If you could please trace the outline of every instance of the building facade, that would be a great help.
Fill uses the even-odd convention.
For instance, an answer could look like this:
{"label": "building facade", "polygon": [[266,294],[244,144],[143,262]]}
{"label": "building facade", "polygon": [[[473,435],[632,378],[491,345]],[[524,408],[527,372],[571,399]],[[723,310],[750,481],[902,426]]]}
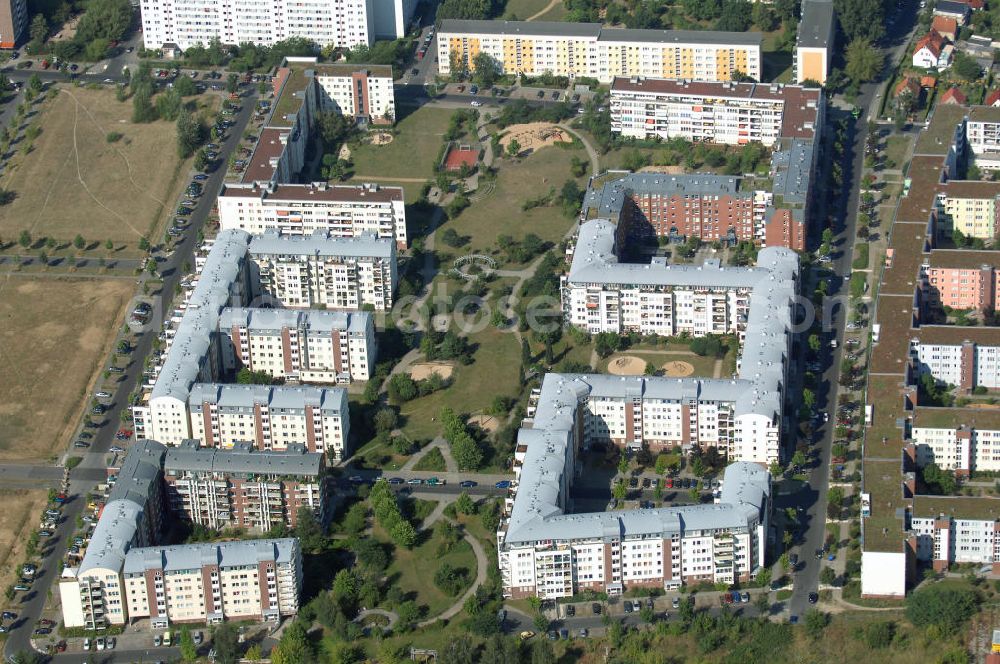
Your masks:
{"label": "building facade", "polygon": [[821,89],[790,85],[724,82],[720,83],[680,80],[615,77],[611,89],[610,106],[612,130],[627,137],[668,139],[678,137],[688,140],[740,146],[755,141],[772,148],[782,137],[813,139],[823,124],[824,100]]}
{"label": "building facade", "polygon": [[965,137],[972,154],[973,160],[976,166],[984,170],[995,170],[1000,169],[1000,109],[989,106],[975,106],[968,110]]}
{"label": "building facade", "polygon": [[[1000,257],[995,256],[993,252],[958,252],[943,251],[935,252],[924,264],[921,269],[921,294],[927,304],[967,311],[988,312],[1000,310]],[[976,259],[980,256],[987,262],[976,265]]]}
{"label": "building facade", "polygon": [[308,310],[227,308],[222,312],[219,322],[220,341],[223,353],[223,363],[229,373],[245,368],[255,372],[263,371],[274,377],[301,383],[349,383],[356,380],[367,380],[375,367],[376,347],[373,316],[366,312],[339,312]]}
{"label": "building facade", "polygon": [[938,220],[939,234],[949,234],[956,230],[968,237],[981,239],[987,242],[996,242],[1000,236],[1000,183],[984,181],[960,180],[953,180],[941,185],[937,201],[939,211]]}
{"label": "building facade", "polygon": [[342,115],[359,119],[376,124],[392,124],[396,116],[394,97],[392,67],[385,65],[366,65],[360,68],[356,65],[336,64],[322,64],[314,69],[320,108],[325,111],[332,110]]}
{"label": "building facade", "polygon": [[217,624],[227,620],[250,620],[279,622],[284,617],[297,613],[302,580],[301,553],[297,539],[285,538],[134,548],[126,554],[121,576],[130,620],[149,619],[152,629],[162,629],[174,624],[192,623]]}
{"label": "building facade", "polygon": [[163,479],[165,487],[165,503],[175,517],[213,529],[240,528],[263,533],[280,524],[295,528],[301,508],[306,508],[313,512],[319,522],[325,522],[328,484],[324,477],[326,465],[324,454],[306,452],[303,445],[289,445],[285,451],[256,452],[247,444],[236,445],[231,451],[202,447],[192,439],[166,451],[163,466]]}
{"label": "building facade", "polygon": [[248,42],[268,46],[295,37],[311,40],[322,46],[349,48],[371,44],[377,36],[393,39],[405,36],[416,4],[413,0],[307,0],[303,2],[276,0],[254,3],[237,0],[197,0],[193,2],[175,3],[168,0],[141,0],[141,10],[144,45],[146,49],[159,49],[167,46],[185,50],[197,44],[206,45],[215,38],[227,46]]}
{"label": "building facade", "polygon": [[13,49],[23,35],[28,25],[29,18],[26,0],[6,0],[0,3],[0,48],[7,49]]}
{"label": "building facade", "polygon": [[1000,346],[981,344],[969,339],[962,340],[960,334],[951,340],[931,339],[922,337],[916,338],[911,342],[911,358],[917,375],[928,373],[936,380],[955,386],[966,393],[979,386],[994,389],[1000,388]]}
{"label": "building facade", "polygon": [[394,240],[401,249],[407,247],[407,233],[403,190],[399,187],[387,187],[375,184],[330,186],[324,182],[300,185],[253,182],[248,184],[232,184],[224,186],[218,198],[220,227],[224,229],[242,229],[254,234],[261,234],[268,229],[278,229],[282,234],[308,236],[318,232],[326,233],[333,237],[356,237],[368,235]]}
{"label": "building facade", "polygon": [[377,311],[387,311],[391,309],[398,280],[395,245],[391,240],[371,237],[335,238],[318,231],[307,237],[284,235],[270,228],[250,243],[249,251],[256,268],[262,290],[283,306],[292,307],[324,306],[328,309],[358,309],[370,307]]}
{"label": "building facade", "polygon": [[831,53],[835,40],[835,14],[832,0],[804,0],[801,6],[801,18],[798,26],[794,70],[797,84],[809,80],[824,85],[830,68]]}
{"label": "building facade", "polygon": [[437,34],[439,75],[448,76],[456,69],[472,70],[477,55],[484,53],[492,57],[502,73],[535,76],[547,73],[557,76],[596,78],[603,83],[609,83],[617,76],[641,76],[718,81],[727,81],[741,74],[759,80],[762,74],[760,34],[698,31],[611,29],[594,23],[491,21],[444,19]]}
{"label": "building facade", "polygon": [[957,408],[922,408],[917,410],[912,423],[911,434],[914,448],[912,454],[918,467],[933,463],[944,469],[966,476],[975,471],[991,472],[1000,470],[1000,415],[989,410],[973,410]]}
{"label": "building facade", "polygon": [[201,441],[205,446],[230,449],[241,443],[250,443],[255,449],[267,451],[287,449],[289,445],[304,444],[308,452],[324,452],[331,459],[339,460],[347,456],[350,427],[347,392],[344,388],[330,388],[200,383],[193,386],[188,398],[187,409],[191,438]]}

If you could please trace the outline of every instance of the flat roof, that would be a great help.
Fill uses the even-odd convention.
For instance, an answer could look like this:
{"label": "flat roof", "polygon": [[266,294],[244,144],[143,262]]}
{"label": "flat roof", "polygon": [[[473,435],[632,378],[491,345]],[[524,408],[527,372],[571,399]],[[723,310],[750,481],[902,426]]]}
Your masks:
{"label": "flat roof", "polygon": [[365,73],[372,77],[386,77],[391,79],[393,75],[392,67],[390,65],[368,64],[319,64],[312,67],[317,77],[328,76],[350,76],[356,73]]}
{"label": "flat roof", "polygon": [[310,386],[282,386],[206,383],[196,383],[192,387],[188,401],[190,406],[198,412],[204,403],[216,404],[221,410],[237,411],[242,410],[252,411],[256,405],[265,406],[272,410],[303,411],[308,405],[325,413],[347,415],[347,402],[346,389],[333,387],[325,388]]}
{"label": "flat roof", "polygon": [[965,180],[950,180],[941,187],[941,191],[950,197],[983,199],[988,198],[995,198],[1000,196],[1000,182]]}
{"label": "flat roof", "polygon": [[257,474],[275,476],[300,476],[318,477],[324,468],[323,453],[306,453],[304,445],[290,445],[286,451],[259,451],[237,449],[229,450],[200,447],[199,442],[195,440],[182,441],[180,446],[167,449],[163,464],[164,472],[198,472],[236,474]]}
{"label": "flat roof", "polygon": [[527,36],[542,37],[566,37],[611,42],[677,43],[690,44],[709,43],[760,46],[763,40],[763,34],[754,32],[740,32],[630,29],[622,28],[603,28],[600,23],[580,23],[570,22],[443,19],[439,30],[440,34],[457,34],[510,36],[514,38]]}
{"label": "flat roof", "polygon": [[981,408],[970,407],[954,408],[943,408],[919,407],[914,410],[913,427],[955,429],[962,427],[981,430],[1000,430],[1000,408],[991,407],[987,404],[982,404]]}
{"label": "flat roof", "polygon": [[798,25],[797,46],[807,48],[828,48],[833,37],[833,31],[834,9],[832,0],[803,0],[801,7],[801,18]]}
{"label": "flat roof", "polygon": [[[915,149],[914,155],[945,155],[952,148],[956,125],[963,122],[967,109],[957,105],[937,105],[928,124],[919,134]],[[914,169],[912,165],[907,174],[912,176]]]}
{"label": "flat roof", "polygon": [[994,497],[984,496],[971,497],[963,496],[940,496],[918,495],[913,500],[913,516],[919,518],[933,518],[940,515],[949,516],[958,519],[981,520],[995,520],[1000,519],[1000,499]]}
{"label": "flat roof", "polygon": [[260,184],[260,178],[252,182],[224,185],[219,197],[238,198],[259,198],[263,201],[278,203],[286,201],[292,203],[315,201],[332,202],[402,202],[404,198],[403,188],[398,186],[388,186],[375,183],[367,183],[352,185],[330,185],[325,182],[316,182],[301,184],[271,183]]}
{"label": "flat roof", "polygon": [[360,334],[364,334],[373,328],[373,317],[371,313],[358,311],[348,312],[317,310],[310,309],[306,310],[263,308],[246,308],[239,307],[222,309],[219,320],[219,330],[225,334],[235,326],[243,327],[258,332],[271,331],[277,333],[284,329],[300,329],[304,331],[329,333],[335,331]]}
{"label": "flat roof", "polygon": [[252,256],[279,255],[285,256],[294,255],[301,256],[308,255],[322,257],[369,257],[389,260],[394,258],[396,253],[395,242],[390,238],[380,238],[371,233],[364,233],[357,236],[345,237],[332,236],[328,231],[318,230],[307,236],[283,235],[279,229],[267,228],[263,234],[255,235],[249,244],[248,253]]}
{"label": "flat roof", "polygon": [[924,344],[957,345],[967,341],[986,346],[1000,346],[1000,327],[941,325],[926,325],[920,327],[918,332],[914,336]]}
{"label": "flat roof", "polygon": [[241,182],[246,183],[259,182],[257,181],[269,182],[275,177],[275,167],[271,164],[272,160],[280,158],[284,151],[285,147],[282,137],[288,133],[288,129],[272,127],[265,127],[261,131],[248,164],[241,177]]}
{"label": "flat roof", "polygon": [[125,559],[123,573],[128,574],[143,574],[146,570],[161,569],[165,572],[199,570],[206,565],[212,565],[222,569],[237,567],[256,567],[260,562],[271,561],[278,563],[291,563],[299,558],[298,540],[294,538],[278,539],[262,539],[137,548],[129,551]]}
{"label": "flat roof", "polygon": [[968,117],[970,122],[1000,122],[1000,108],[989,106],[972,106],[968,111]]}
{"label": "flat roof", "polygon": [[931,253],[929,263],[932,268],[978,270],[985,266],[1000,270],[1000,251],[986,251],[934,249]]}
{"label": "flat roof", "polygon": [[267,121],[267,126],[280,127],[293,127],[295,121],[293,116],[297,114],[305,102],[305,94],[307,87],[313,82],[312,67],[305,67],[293,66],[288,68],[288,74],[283,83],[272,108],[271,114]]}

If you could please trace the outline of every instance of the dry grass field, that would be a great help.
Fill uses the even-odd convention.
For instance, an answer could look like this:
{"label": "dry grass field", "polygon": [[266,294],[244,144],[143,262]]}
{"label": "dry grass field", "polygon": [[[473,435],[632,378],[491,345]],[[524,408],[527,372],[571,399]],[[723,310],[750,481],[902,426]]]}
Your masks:
{"label": "dry grass field", "polygon": [[47,490],[0,490],[0,499],[6,507],[0,513],[0,588],[5,588],[16,580],[17,567],[24,559],[24,547],[32,530],[38,526],[38,519],[47,502]]}
{"label": "dry grass field", "polygon": [[[61,85],[57,96],[38,105],[39,114],[30,121],[42,129],[29,154],[16,154],[0,185],[16,193],[17,199],[0,209],[0,237],[9,242],[16,239],[23,230],[28,230],[35,241],[46,236],[67,244],[79,233],[91,244],[112,240],[118,245],[126,244],[128,254],[136,252],[139,238],[145,236],[155,243],[162,234],[161,228],[176,205],[178,195],[186,183],[186,166],[177,155],[175,131],[171,122],[159,121],[148,124],[133,124],[130,120],[132,103],[117,101],[111,89],[95,90]],[[119,140],[108,142],[111,133],[122,134]]]}
{"label": "dry grass field", "polygon": [[126,304],[135,287],[132,280],[104,280],[38,279],[15,276],[0,277],[0,374],[5,378],[0,383],[0,459],[45,460],[65,448],[87,396],[93,378],[109,353]]}

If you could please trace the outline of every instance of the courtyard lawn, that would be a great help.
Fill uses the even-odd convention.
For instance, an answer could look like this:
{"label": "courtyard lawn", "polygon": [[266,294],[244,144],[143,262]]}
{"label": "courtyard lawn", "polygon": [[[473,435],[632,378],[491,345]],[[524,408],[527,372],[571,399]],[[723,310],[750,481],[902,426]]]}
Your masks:
{"label": "courtyard lawn", "polygon": [[[138,255],[138,241],[143,235],[154,243],[163,238],[161,230],[177,203],[191,161],[178,158],[173,124],[162,120],[142,125],[131,123],[132,104],[117,101],[112,90],[59,85],[57,95],[37,104],[38,114],[29,123],[42,129],[29,154],[16,154],[0,183],[1,187],[17,195],[11,203],[0,208],[0,236],[9,241],[26,229],[38,247],[44,238],[52,238],[65,250],[78,233],[87,241],[87,249],[106,253],[102,244],[110,238],[122,251],[114,256]],[[121,134],[119,139],[109,142],[110,133]],[[49,248],[50,257],[58,255],[57,247]]]}
{"label": "courtyard lawn", "polygon": [[[390,584],[399,588],[408,599],[414,599],[418,606],[425,607],[425,616],[432,617],[439,614],[456,602],[461,595],[451,596],[444,593],[433,581],[434,575],[443,563],[448,563],[454,568],[463,568],[467,570],[470,582],[475,579],[477,571],[477,562],[471,547],[464,539],[460,541],[447,553],[439,553],[440,539],[431,535],[411,550],[396,547],[393,553],[393,561],[385,574]],[[389,541],[380,528],[376,528],[375,533],[378,538],[385,542]]]}
{"label": "courtyard lawn", "polygon": [[[455,219],[444,224],[441,229],[453,228],[460,235],[469,237],[471,241],[460,249],[472,253],[489,253],[496,248],[496,236],[503,234],[519,239],[532,232],[546,242],[558,243],[575,221],[566,216],[558,205],[544,206],[522,211],[522,203],[543,197],[554,187],[557,197],[565,181],[573,179],[570,169],[571,157],[578,152],[556,147],[546,147],[517,162],[505,160],[500,166],[495,189],[480,200],[476,200]],[[581,189],[585,188],[585,178],[576,180]]]}
{"label": "courtyard lawn", "polygon": [[[422,182],[433,177],[434,162],[438,155],[453,111],[449,109],[438,109],[425,106],[403,115],[412,109],[403,106],[398,112],[404,117],[395,124],[393,141],[387,145],[378,146],[367,143],[350,145],[354,179],[362,181],[374,179],[385,184],[395,184],[390,178],[418,179]],[[407,189],[420,187],[412,183],[405,185]]]}
{"label": "courtyard lawn", "polygon": [[514,334],[489,327],[468,337],[471,344],[477,344],[472,365],[456,365],[451,386],[427,396],[407,402],[401,408],[401,430],[412,439],[428,439],[441,435],[440,412],[444,406],[448,406],[458,413],[476,413],[489,406],[495,396],[502,395],[513,397],[519,395],[518,370],[520,363],[520,348]]}
{"label": "courtyard lawn", "polygon": [[891,136],[886,139],[885,155],[886,160],[894,162],[896,169],[902,169],[911,140],[908,136]]}

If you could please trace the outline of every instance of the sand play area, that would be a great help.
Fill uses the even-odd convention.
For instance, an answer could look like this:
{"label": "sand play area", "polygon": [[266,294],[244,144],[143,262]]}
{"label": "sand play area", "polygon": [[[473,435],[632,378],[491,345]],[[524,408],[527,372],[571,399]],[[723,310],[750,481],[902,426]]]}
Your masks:
{"label": "sand play area", "polygon": [[394,138],[393,134],[386,132],[378,132],[370,134],[370,141],[372,145],[379,146],[390,144]]}
{"label": "sand play area", "polygon": [[642,167],[639,172],[646,173],[684,174],[685,170],[683,166],[679,165],[664,165],[660,166],[654,165]]}
{"label": "sand play area", "polygon": [[665,376],[672,377],[684,377],[691,376],[694,372],[694,368],[692,364],[682,361],[670,361],[661,366],[662,370]]}
{"label": "sand play area", "polygon": [[610,361],[608,365],[608,372],[615,375],[632,376],[637,376],[645,374],[646,361],[638,357],[630,356],[621,356]]}
{"label": "sand play area", "polygon": [[500,143],[505,151],[512,140],[517,140],[522,153],[529,152],[560,142],[572,142],[572,138],[562,129],[551,123],[538,122],[532,123],[511,125],[506,128],[506,132],[500,139]]}
{"label": "sand play area", "polygon": [[493,433],[499,428],[499,421],[496,417],[489,415],[475,415],[469,418],[468,423],[477,426],[487,433]]}
{"label": "sand play area", "polygon": [[410,369],[410,376],[415,380],[422,380],[428,378],[432,374],[436,374],[444,379],[449,379],[452,375],[454,370],[454,366],[448,363],[430,362],[422,362],[413,364]]}

